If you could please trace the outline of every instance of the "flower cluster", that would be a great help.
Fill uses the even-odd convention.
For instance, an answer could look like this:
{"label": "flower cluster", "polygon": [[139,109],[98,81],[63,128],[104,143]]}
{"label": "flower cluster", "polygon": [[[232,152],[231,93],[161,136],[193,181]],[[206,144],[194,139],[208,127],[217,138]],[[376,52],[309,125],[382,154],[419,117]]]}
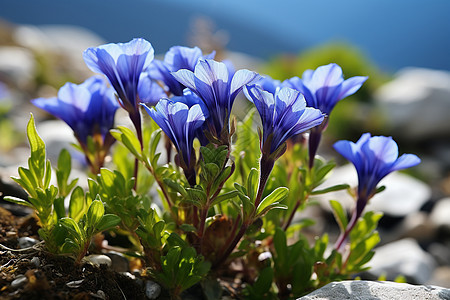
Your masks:
{"label": "flower cluster", "polygon": [[[282,82],[246,69],[235,70],[225,63],[214,60],[215,52],[205,55],[199,48],[171,47],[162,61],[154,60],[153,46],[143,39],[134,39],[127,43],[109,44],[87,49],[83,55],[87,65],[92,71],[105,75],[111,87],[100,77],[93,77],[80,84],[66,83],[54,98],[32,100],[33,104],[63,120],[72,128],[93,172],[86,195],[80,186],[72,194],[68,214],[64,212],[63,201],[77,183],[67,183],[70,171],[58,170],[58,188],[50,185],[50,162],[45,162],[45,147],[36,132],[32,118],[27,129],[32,152],[28,169],[22,168],[16,181],[26,189],[32,200],[10,200],[36,209],[45,228],[43,239],[50,244],[53,238],[52,251],[75,254],[79,262],[87,252],[92,234],[117,226],[128,233],[136,246],[140,241],[149,275],[178,297],[180,292],[204,279],[210,268],[217,270],[223,267],[243,238],[247,236],[239,248],[242,262],[252,262],[260,275],[249,278],[245,291],[250,298],[294,298],[325,284],[329,278],[343,278],[363,270],[371,257],[371,250],[379,239],[375,227],[380,215],[363,213],[367,203],[376,192],[379,181],[391,172],[417,165],[421,160],[413,154],[398,155],[398,146],[391,137],[364,135],[357,142],[339,141],[333,147],[355,165],[359,181],[356,205],[350,221],[340,205],[332,202],[333,211],[341,228],[341,233],[331,254],[326,253],[328,237],[324,235],[311,246],[302,237],[292,246],[287,245],[287,233],[297,211],[305,207],[310,196],[348,188],[345,184],[317,190],[335,164],[315,157],[321,137],[333,109],[338,102],[359,90],[368,77],[358,76],[344,80],[341,66],[331,64],[305,71],[302,78],[294,77]],[[240,123],[230,119],[235,101],[241,91],[259,113],[259,148],[252,129],[258,118],[252,114]],[[117,170],[111,171],[102,166],[115,138],[130,152],[112,161]],[[119,106],[127,111],[135,130],[122,126],[114,127],[114,115]],[[149,191],[153,183],[158,185],[160,199],[167,210],[161,217],[151,202],[156,195]],[[168,164],[159,161],[161,132],[164,133]],[[145,131],[141,111],[152,117],[151,130],[158,125],[161,130]],[[309,131],[309,149],[293,140]],[[254,255],[271,251],[266,262],[254,264]],[[350,231],[360,222],[358,229],[359,239],[351,240]],[[71,161],[67,154],[61,154],[61,166]],[[344,252],[347,241],[356,251]],[[137,184],[138,174],[148,179]],[[131,152],[134,166],[125,158]],[[240,144],[233,142],[243,136],[246,141]],[[68,236],[62,245],[57,244],[62,236]],[[254,287],[266,285],[264,292]],[[170,151],[173,146],[177,152],[173,157]],[[147,169],[138,173],[138,165]],[[286,152],[289,139],[292,145]]]}

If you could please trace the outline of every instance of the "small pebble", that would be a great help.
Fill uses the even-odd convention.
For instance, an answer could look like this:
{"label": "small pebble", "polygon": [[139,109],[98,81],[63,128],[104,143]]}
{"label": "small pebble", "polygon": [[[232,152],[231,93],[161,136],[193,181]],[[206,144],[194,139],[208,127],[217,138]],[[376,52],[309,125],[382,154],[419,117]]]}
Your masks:
{"label": "small pebble", "polygon": [[80,280],[74,281],[72,281],[67,283],[66,285],[70,288],[76,288],[80,287],[83,282],[83,279]]}
{"label": "small pebble", "polygon": [[18,288],[26,284],[28,281],[27,277],[24,275],[18,275],[11,283],[11,287],[14,288]]}
{"label": "small pebble", "polygon": [[157,299],[159,296],[161,292],[161,286],[155,282],[151,281],[146,281],[145,286],[145,293],[148,299]]}
{"label": "small pebble", "polygon": [[18,240],[19,247],[22,249],[31,247],[38,243],[39,242],[35,239],[28,237],[20,237]]}
{"label": "small pebble", "polygon": [[111,267],[112,263],[111,259],[108,256],[104,255],[98,255],[94,254],[92,255],[87,256],[82,260],[89,262],[94,265],[99,266],[103,264],[108,265],[106,266]]}
{"label": "small pebble", "polygon": [[40,259],[37,257],[33,257],[30,262],[36,267],[39,267],[40,265]]}

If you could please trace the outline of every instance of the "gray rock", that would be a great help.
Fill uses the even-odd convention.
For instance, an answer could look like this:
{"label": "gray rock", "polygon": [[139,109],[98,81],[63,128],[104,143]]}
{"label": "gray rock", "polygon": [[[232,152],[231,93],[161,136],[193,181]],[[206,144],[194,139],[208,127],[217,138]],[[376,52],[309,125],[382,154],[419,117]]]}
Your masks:
{"label": "gray rock", "polygon": [[129,262],[127,258],[122,254],[118,252],[112,251],[105,254],[110,258],[112,262],[112,266],[111,267],[114,271],[119,272],[128,272],[129,270]]}
{"label": "gray rock", "polygon": [[145,282],[145,293],[147,298],[150,299],[157,299],[161,293],[161,286],[157,283],[149,280]]}
{"label": "gray rock", "polygon": [[19,247],[22,249],[31,247],[38,243],[38,241],[32,238],[28,237],[20,237],[18,240]]}
{"label": "gray rock", "polygon": [[450,132],[450,118],[448,118],[448,112],[450,109],[450,72],[418,68],[407,68],[397,73],[395,79],[382,86],[375,94],[375,98],[385,111],[388,119],[391,123],[393,135],[398,135],[407,140],[415,141],[428,139],[431,137],[448,136]]}
{"label": "gray rock", "polygon": [[437,268],[433,274],[433,276],[427,284],[431,285],[442,286],[440,287],[450,288],[450,266],[441,266]]}
{"label": "gray rock", "polygon": [[11,283],[11,287],[15,289],[20,287],[26,284],[28,281],[27,277],[24,275],[18,275]]}
{"label": "gray rock", "polygon": [[30,263],[36,267],[39,267],[41,263],[39,258],[37,257],[33,257],[30,262],[32,262]]}
{"label": "gray rock", "polygon": [[[418,211],[422,205],[430,199],[431,195],[431,188],[426,184],[419,180],[405,174],[398,172],[394,172],[387,176],[380,182],[379,186],[386,185],[386,189],[372,198],[366,208],[368,210],[380,211],[391,216],[402,217]],[[317,188],[319,190],[334,185],[346,183],[355,188],[358,183],[356,170],[353,165],[348,164],[334,169],[331,175],[322,185]],[[354,208],[354,200],[345,190],[312,197],[310,198],[318,200],[325,209],[330,210],[329,199],[339,199],[340,203],[349,211]]]}
{"label": "gray rock", "polygon": [[450,253],[449,248],[450,250],[450,246],[449,244],[445,245],[440,243],[434,242],[429,245],[427,249],[428,253],[429,253],[435,258],[436,262],[440,265],[446,265],[450,266]]}
{"label": "gray rock", "polygon": [[112,262],[110,258],[108,256],[100,254],[101,255],[96,254],[92,254],[83,258],[83,259],[84,262],[88,262],[94,265],[99,266],[103,264],[108,266],[109,267],[113,266],[112,265]]}
{"label": "gray rock", "polygon": [[437,226],[441,226],[445,227],[450,228],[450,197],[448,198],[444,198],[438,201],[437,202],[432,211],[430,216],[433,223],[434,222]]}
{"label": "gray rock", "polygon": [[417,286],[409,284],[384,281],[344,281],[340,282],[333,282],[303,297],[299,298],[299,300],[370,300],[390,300],[394,299],[411,300],[421,300],[425,299],[430,300],[446,300],[450,299],[450,290],[445,288],[434,286]]}
{"label": "gray rock", "polygon": [[422,249],[414,239],[407,238],[376,248],[374,256],[367,266],[372,268],[364,276],[368,275],[368,278],[378,278],[382,275],[386,276],[387,280],[394,280],[397,276],[401,275],[405,276],[408,282],[415,284],[425,284],[432,276],[433,272],[436,267],[436,263],[433,257]]}

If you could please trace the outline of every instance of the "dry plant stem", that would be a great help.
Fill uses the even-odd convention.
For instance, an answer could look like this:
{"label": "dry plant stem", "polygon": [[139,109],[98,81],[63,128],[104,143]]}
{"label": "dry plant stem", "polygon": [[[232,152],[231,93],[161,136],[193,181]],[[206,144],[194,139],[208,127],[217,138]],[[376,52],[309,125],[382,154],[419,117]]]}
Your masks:
{"label": "dry plant stem", "polygon": [[284,231],[286,231],[290,225],[296,212],[300,205],[302,201],[300,200],[298,200],[295,205],[288,219],[283,227]]}
{"label": "dry plant stem", "polygon": [[241,227],[241,228],[228,247],[219,260],[217,260],[213,266],[213,268],[220,266],[223,262],[227,261],[226,260],[235,248],[245,233],[247,229],[250,224],[250,222],[244,222]]}

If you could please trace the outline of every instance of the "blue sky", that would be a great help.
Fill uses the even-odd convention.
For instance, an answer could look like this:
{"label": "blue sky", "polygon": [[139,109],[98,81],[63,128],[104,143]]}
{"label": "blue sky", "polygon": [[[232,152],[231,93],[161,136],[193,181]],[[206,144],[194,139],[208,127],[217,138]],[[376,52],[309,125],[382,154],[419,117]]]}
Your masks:
{"label": "blue sky", "polygon": [[239,51],[266,58],[279,52],[297,53],[305,49],[332,41],[348,41],[364,51],[370,58],[384,69],[394,71],[406,66],[418,66],[450,70],[450,0],[411,0],[407,1],[395,0],[241,0],[113,0],[106,1],[94,0],[60,1],[42,0],[3,0],[0,6],[0,17],[17,23],[38,24],[74,24],[84,26],[96,32],[110,42],[126,41],[140,35],[151,41],[157,52],[164,52],[173,44],[186,44],[186,36],[190,21],[196,16],[207,16],[215,22],[217,29],[227,30],[231,38],[228,47],[232,50]]}

